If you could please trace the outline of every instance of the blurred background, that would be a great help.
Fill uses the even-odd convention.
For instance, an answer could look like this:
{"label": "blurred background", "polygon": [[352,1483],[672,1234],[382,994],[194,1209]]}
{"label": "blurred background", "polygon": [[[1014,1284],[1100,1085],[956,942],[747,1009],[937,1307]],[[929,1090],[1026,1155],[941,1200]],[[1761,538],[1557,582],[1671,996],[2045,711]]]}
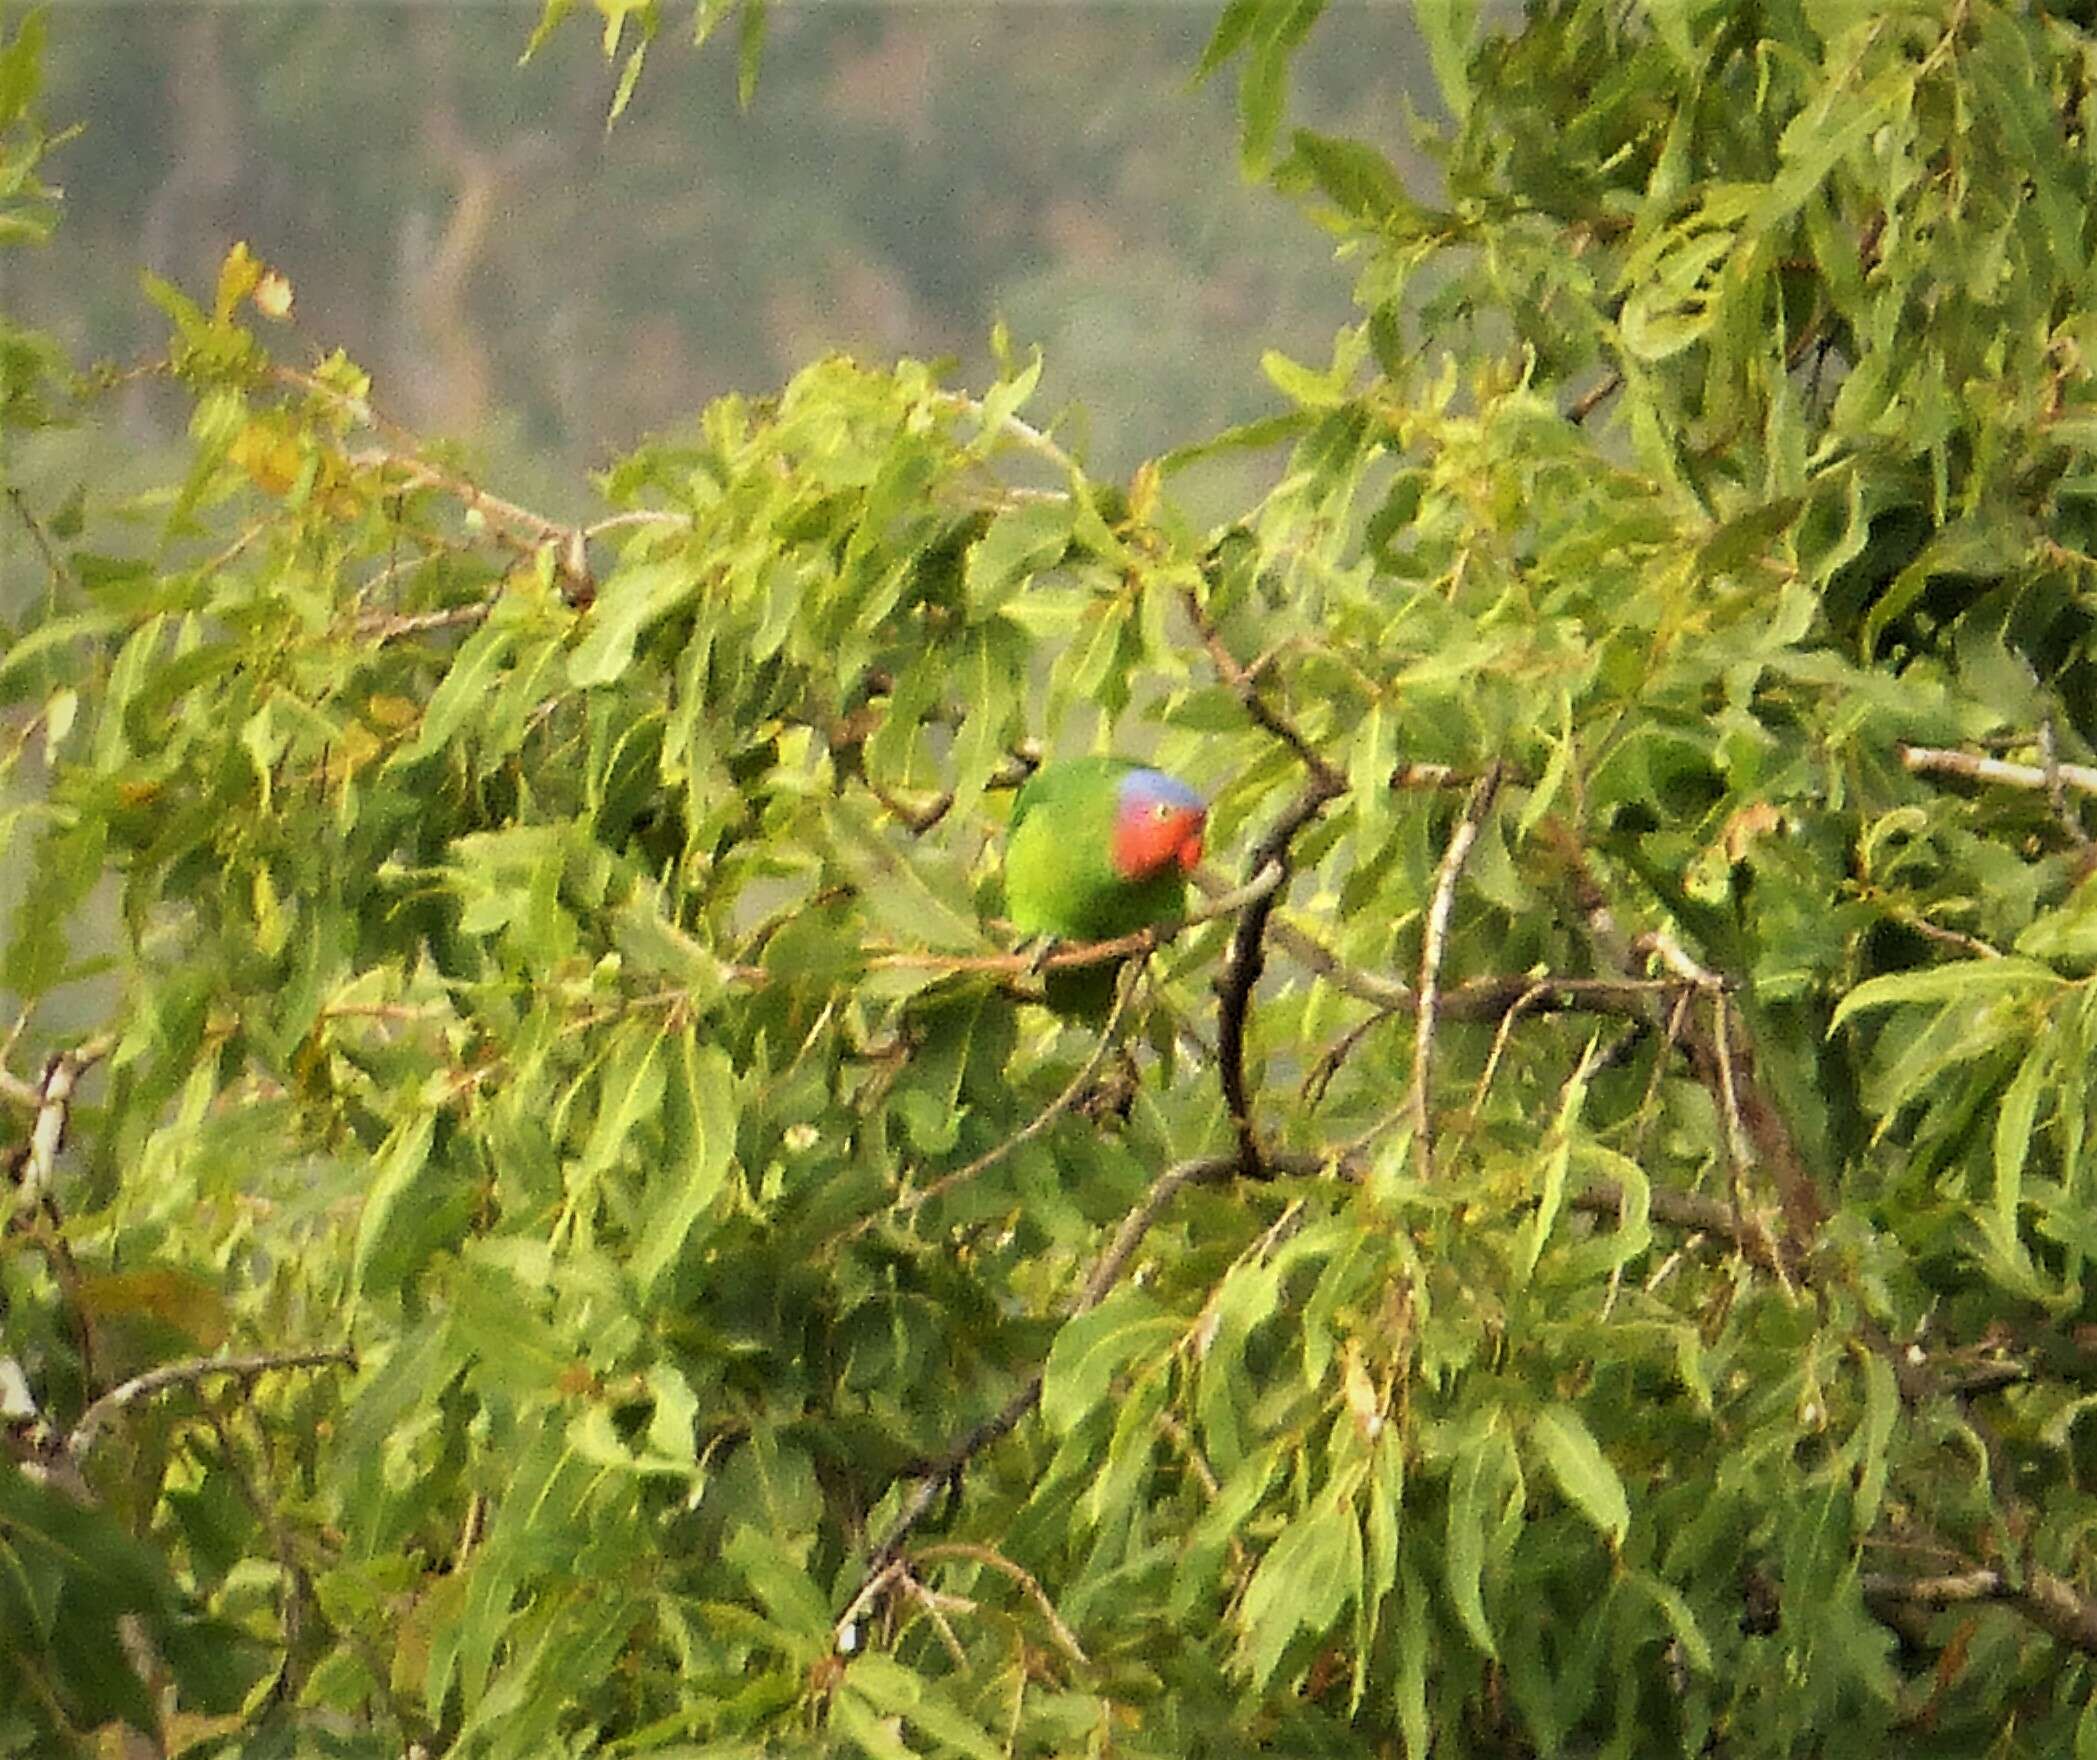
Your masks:
{"label": "blurred background", "polygon": [[[240,238],[296,286],[295,336],[270,339],[287,360],[341,347],[376,375],[375,401],[410,427],[462,440],[504,487],[557,516],[579,510],[584,472],[729,390],[766,392],[820,352],[952,359],[959,383],[985,382],[991,324],[1046,352],[1050,369],[1033,409],[1105,473],[1276,405],[1257,363],[1267,346],[1323,362],[1347,310],[1348,272],[1294,207],[1238,175],[1232,76],[1197,88],[1190,79],[1221,6],[1202,0],[1116,5],[1000,0],[775,4],[754,105],[737,110],[734,29],[694,54],[689,0],[670,2],[629,109],[606,128],[619,67],[601,57],[599,19],[584,6],[521,68],[537,0],[450,4],[68,0],[48,12],[46,120],[84,127],[48,164],[67,196],[56,242],[0,260],[5,310],[60,337],[78,363],[142,359],[162,343],[166,321],[141,295],[137,270],[149,267],[207,302],[219,259]],[[1390,0],[1334,6],[1299,63],[1294,119],[1373,138],[1406,163],[1408,104],[1431,104],[1407,7]],[[117,399],[125,453],[140,461],[178,438],[187,412],[173,395],[142,382]],[[109,468],[107,437],[89,452],[77,435],[33,474]]]}
{"label": "blurred background", "polygon": [[[373,373],[376,405],[423,435],[451,440],[483,483],[554,518],[581,518],[595,505],[588,476],[647,435],[681,429],[722,392],[765,394],[822,352],[946,360],[963,388],[989,383],[993,324],[1049,363],[1030,412],[1102,475],[1281,406],[1258,363],[1267,347],[1322,364],[1349,309],[1350,270],[1297,208],[1239,174],[1234,77],[1191,83],[1222,0],[1067,4],[1052,0],[775,0],[754,104],[737,109],[734,29],[694,54],[691,0],[664,0],[663,25],[625,115],[606,127],[620,66],[603,58],[596,10],[586,4],[521,68],[539,1],[65,0],[46,9],[45,123],[81,128],[41,169],[65,194],[54,241],[0,254],[0,317],[54,335],[75,365],[123,367],[164,353],[169,325],[139,285],[147,268],[209,305],[220,261],[238,239],[294,283],[292,323],[260,327],[276,358],[304,365],[339,347]],[[9,437],[0,486],[86,551],[151,558],[162,546],[167,484],[181,480],[189,402],[166,382],[139,375],[88,405],[80,421]],[[1433,108],[1432,81],[1402,0],[1337,0],[1296,62],[1292,121],[1374,139],[1414,178],[1410,107]],[[0,505],[0,636],[63,600],[19,510]],[[0,910],[17,895],[44,776],[35,748],[0,796]],[[1233,512],[1281,465],[1274,454],[1225,460],[1188,489]],[[49,1021],[94,1017],[93,981],[54,1000]]]}

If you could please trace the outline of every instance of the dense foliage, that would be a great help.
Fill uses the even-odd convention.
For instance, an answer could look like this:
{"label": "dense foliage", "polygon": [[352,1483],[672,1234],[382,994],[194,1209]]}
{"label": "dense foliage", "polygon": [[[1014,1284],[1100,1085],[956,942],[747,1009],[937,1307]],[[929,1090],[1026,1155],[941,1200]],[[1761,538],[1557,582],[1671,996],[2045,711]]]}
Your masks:
{"label": "dense foliage", "polygon": [[[1203,67],[1239,80],[1245,167],[1299,198],[1357,271],[1361,315],[1320,362],[1268,357],[1278,413],[1101,482],[1028,409],[1038,363],[1007,343],[987,389],[830,357],[620,459],[582,527],[545,518],[398,428],[358,366],[276,359],[270,322],[291,290],[243,249],[202,292],[157,283],[194,458],[137,525],[19,496],[49,592],[0,657],[0,824],[30,862],[0,977],[23,1007],[0,1076],[12,1222],[0,1271],[0,1753],[85,1749],[120,1719],[170,1754],[1215,1754],[2097,1754],[2088,1258],[2097,1248],[2087,1069],[2097,1026],[2091,582],[2097,483],[2089,149],[2097,43],[2076,21],[1999,3],[1537,5],[1502,29],[1420,0],[1446,111],[1424,190],[1363,143],[1290,128],[1287,74],[1316,0],[1230,0]],[[1103,1033],[1057,1019],[999,919],[998,822],[1041,750],[1138,750],[1210,792],[1208,900],[1133,967]],[[31,32],[0,58],[0,228],[40,227]],[[68,379],[48,345],[6,332],[0,418],[22,427],[68,414]],[[1272,490],[1213,528],[1182,511],[1217,456],[1277,457]]]}

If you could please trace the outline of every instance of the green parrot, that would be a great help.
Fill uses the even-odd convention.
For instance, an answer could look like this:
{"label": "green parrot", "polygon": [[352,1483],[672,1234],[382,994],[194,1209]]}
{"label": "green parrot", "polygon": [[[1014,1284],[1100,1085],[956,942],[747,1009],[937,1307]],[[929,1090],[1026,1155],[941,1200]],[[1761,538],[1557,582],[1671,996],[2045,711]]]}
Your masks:
{"label": "green parrot", "polygon": [[[1081,942],[1112,939],[1183,914],[1187,876],[1201,860],[1207,808],[1200,796],[1178,779],[1126,759],[1093,757],[1047,763],[1026,781],[1015,800],[1008,833],[1004,882],[1008,913],[1022,933]],[[1097,1022],[1105,1017],[1113,997],[1118,966],[1105,963],[1044,974],[1045,997],[1055,1010]]]}

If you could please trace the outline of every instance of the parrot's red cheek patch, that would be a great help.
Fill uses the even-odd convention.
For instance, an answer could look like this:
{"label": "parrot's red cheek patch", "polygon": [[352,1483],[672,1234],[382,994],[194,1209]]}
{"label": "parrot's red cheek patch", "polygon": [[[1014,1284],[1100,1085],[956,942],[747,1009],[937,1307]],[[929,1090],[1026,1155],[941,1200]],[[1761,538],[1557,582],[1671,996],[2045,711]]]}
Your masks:
{"label": "parrot's red cheek patch", "polygon": [[1204,852],[1203,833],[1197,828],[1181,842],[1179,853],[1179,864],[1183,871],[1191,874],[1200,863]]}

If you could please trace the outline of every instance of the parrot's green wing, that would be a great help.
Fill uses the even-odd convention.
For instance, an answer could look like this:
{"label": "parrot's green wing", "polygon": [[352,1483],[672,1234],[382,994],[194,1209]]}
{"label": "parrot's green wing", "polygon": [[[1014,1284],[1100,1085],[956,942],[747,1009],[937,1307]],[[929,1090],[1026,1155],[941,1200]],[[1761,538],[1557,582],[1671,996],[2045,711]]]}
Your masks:
{"label": "parrot's green wing", "polygon": [[[1138,766],[1125,759],[1091,756],[1043,765],[1019,790],[1009,824],[1005,871],[1007,912],[1023,934],[1078,941],[1111,939],[1177,916],[1185,905],[1184,877],[1174,870],[1134,884],[1116,871],[1111,860],[1114,824],[1123,778]],[[1045,1000],[1059,1012],[1098,1023],[1110,1008],[1120,965],[1105,963],[1044,974]]]}

